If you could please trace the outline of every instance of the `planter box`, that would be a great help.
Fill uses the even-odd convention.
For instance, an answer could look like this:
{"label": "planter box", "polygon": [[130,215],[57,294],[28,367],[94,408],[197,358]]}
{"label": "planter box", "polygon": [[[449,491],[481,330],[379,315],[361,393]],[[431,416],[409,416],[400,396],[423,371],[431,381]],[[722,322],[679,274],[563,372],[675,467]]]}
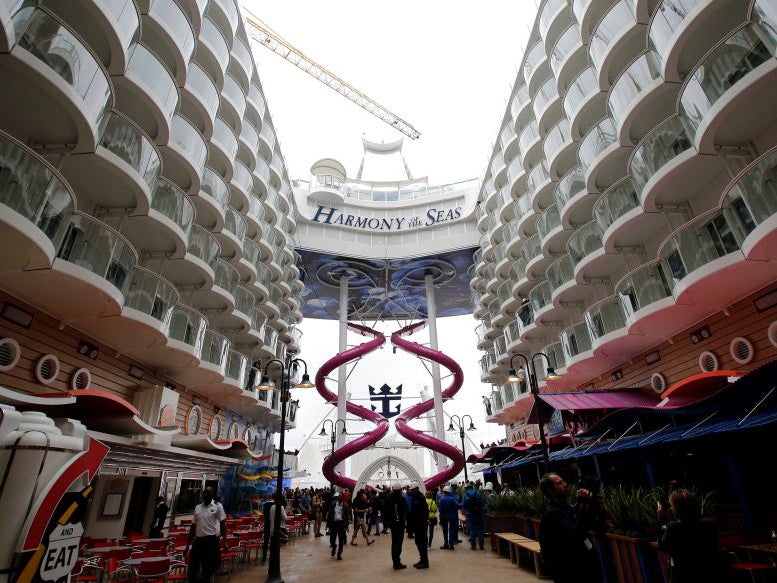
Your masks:
{"label": "planter box", "polygon": [[537,540],[539,540],[540,527],[541,519],[539,518],[531,517],[529,518],[531,527],[531,534],[530,538]]}
{"label": "planter box", "polygon": [[485,525],[485,532],[491,535],[490,537],[492,550],[497,551],[497,542],[494,533],[499,533],[510,532],[514,533],[518,532],[517,528],[518,524],[517,517],[513,515],[489,515],[486,516]]}
{"label": "planter box", "polygon": [[517,533],[529,538],[536,539],[534,525],[529,517],[524,515],[516,515],[517,525]]}
{"label": "planter box", "polygon": [[607,532],[606,536],[610,544],[615,574],[618,581],[622,583],[652,583],[662,581],[662,575],[657,555],[651,545],[652,539],[628,537]]}

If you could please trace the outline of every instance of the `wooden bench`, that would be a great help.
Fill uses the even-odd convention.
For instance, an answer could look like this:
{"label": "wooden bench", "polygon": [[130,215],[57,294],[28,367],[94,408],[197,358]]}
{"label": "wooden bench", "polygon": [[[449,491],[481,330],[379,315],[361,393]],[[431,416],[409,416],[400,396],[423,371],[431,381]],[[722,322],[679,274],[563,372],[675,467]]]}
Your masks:
{"label": "wooden bench", "polygon": [[539,542],[515,533],[493,533],[497,544],[497,552],[502,554],[502,542],[506,545],[511,561],[520,567],[523,566],[525,557],[531,557],[535,573],[538,578],[549,578],[543,574],[541,567],[541,551]]}

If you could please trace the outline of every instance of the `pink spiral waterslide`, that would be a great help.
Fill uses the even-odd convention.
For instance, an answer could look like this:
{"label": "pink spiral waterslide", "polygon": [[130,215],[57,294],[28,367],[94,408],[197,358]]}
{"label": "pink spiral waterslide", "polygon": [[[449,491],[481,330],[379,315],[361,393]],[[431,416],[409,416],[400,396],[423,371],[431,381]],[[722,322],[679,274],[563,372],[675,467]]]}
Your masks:
{"label": "pink spiral waterslide", "polygon": [[[351,442],[344,445],[325,458],[322,468],[324,476],[332,483],[342,488],[353,490],[357,481],[336,471],[336,467],[340,462],[358,452],[374,444],[388,432],[388,420],[380,414],[364,407],[348,401],[346,405],[347,412],[351,413],[365,420],[375,423],[377,427]],[[332,371],[341,366],[379,348],[385,341],[384,335],[376,330],[365,326],[349,323],[348,327],[364,336],[371,335],[373,339],[346,350],[336,355],[325,363],[318,371],[315,378],[316,387],[320,395],[329,403],[335,405],[339,402],[337,395],[326,387],[326,379]]]}
{"label": "pink spiral waterslide", "polygon": [[[424,482],[427,489],[431,489],[447,482],[457,475],[463,469],[465,461],[463,453],[456,447],[425,433],[409,427],[408,422],[433,409],[434,405],[434,399],[429,399],[412,407],[396,418],[395,425],[398,432],[409,440],[441,454],[451,459],[451,463],[442,471],[428,478]],[[426,326],[426,322],[422,321],[407,326],[392,334],[391,342],[402,349],[418,356],[438,363],[450,370],[452,374],[452,382],[442,393],[443,401],[450,399],[457,393],[463,384],[464,376],[461,367],[450,357],[439,351],[408,340],[403,337],[418,331]]]}

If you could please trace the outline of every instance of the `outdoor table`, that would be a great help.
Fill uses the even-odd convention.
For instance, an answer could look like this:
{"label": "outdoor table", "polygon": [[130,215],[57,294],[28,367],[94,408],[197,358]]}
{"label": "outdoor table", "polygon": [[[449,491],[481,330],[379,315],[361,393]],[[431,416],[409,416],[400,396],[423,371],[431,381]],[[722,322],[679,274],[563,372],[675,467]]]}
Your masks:
{"label": "outdoor table", "polygon": [[134,547],[127,545],[117,545],[113,546],[108,546],[88,548],[85,550],[86,554],[101,554],[115,551],[119,551],[129,549],[133,549]]}
{"label": "outdoor table", "polygon": [[159,537],[157,538],[147,538],[135,539],[130,542],[135,543],[139,543],[144,544],[158,541],[169,540],[165,537]]}
{"label": "outdoor table", "polygon": [[171,559],[168,557],[142,557],[140,558],[128,559],[121,561],[123,565],[130,566],[137,566],[142,563],[147,562],[169,561]]}

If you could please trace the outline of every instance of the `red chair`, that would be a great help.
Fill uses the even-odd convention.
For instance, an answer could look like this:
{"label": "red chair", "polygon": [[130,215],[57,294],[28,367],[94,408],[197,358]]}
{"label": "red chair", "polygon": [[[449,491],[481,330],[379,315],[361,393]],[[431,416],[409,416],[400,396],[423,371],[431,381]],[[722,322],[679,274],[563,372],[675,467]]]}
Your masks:
{"label": "red chair", "polygon": [[75,581],[81,583],[89,583],[98,582],[100,579],[101,570],[99,557],[93,557],[88,559],[81,558],[77,559],[76,563],[71,573],[71,581]]}
{"label": "red chair", "polygon": [[239,537],[239,544],[243,549],[243,556],[247,564],[250,560],[250,555],[252,551],[256,551],[256,561],[258,565],[260,557],[260,551],[262,548],[262,534],[258,532],[250,532],[246,533],[242,533]]}
{"label": "red chair", "polygon": [[135,575],[138,581],[142,581],[146,583],[165,583],[166,579],[171,568],[171,559],[168,557],[163,557],[158,560],[153,560],[141,561],[135,568]]}
{"label": "red chair", "polygon": [[163,552],[167,553],[171,545],[171,541],[165,537],[161,539],[153,540],[149,542],[145,545],[145,551],[156,551]]}
{"label": "red chair", "polygon": [[169,583],[174,582],[185,582],[189,580],[188,570],[188,566],[186,562],[175,560],[171,561],[170,569],[165,580]]}

